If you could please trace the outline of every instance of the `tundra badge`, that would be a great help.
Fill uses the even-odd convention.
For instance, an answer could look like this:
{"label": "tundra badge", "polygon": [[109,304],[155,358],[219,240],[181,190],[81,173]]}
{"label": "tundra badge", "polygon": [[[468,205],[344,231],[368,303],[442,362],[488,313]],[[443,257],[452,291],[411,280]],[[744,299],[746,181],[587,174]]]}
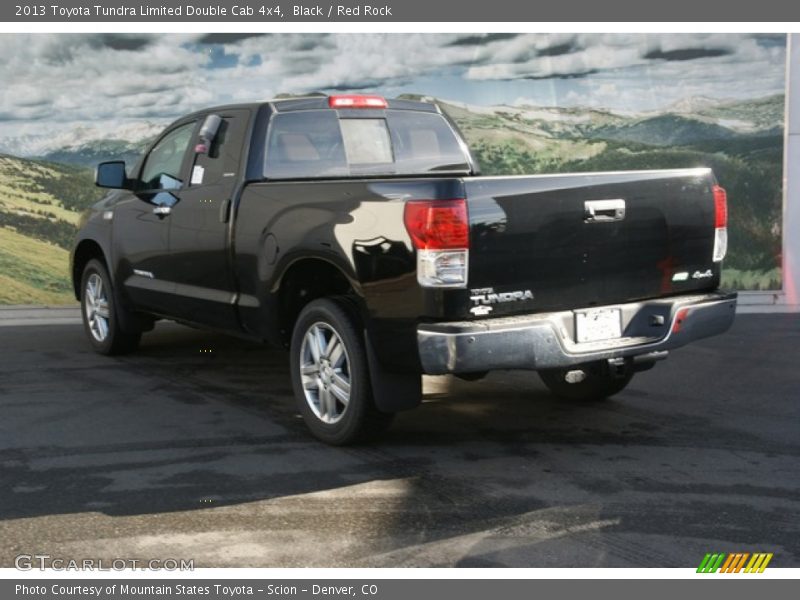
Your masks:
{"label": "tundra badge", "polygon": [[492,287],[475,289],[471,290],[470,300],[477,306],[528,300],[533,300],[534,296],[531,290],[518,290],[506,292],[495,292]]}

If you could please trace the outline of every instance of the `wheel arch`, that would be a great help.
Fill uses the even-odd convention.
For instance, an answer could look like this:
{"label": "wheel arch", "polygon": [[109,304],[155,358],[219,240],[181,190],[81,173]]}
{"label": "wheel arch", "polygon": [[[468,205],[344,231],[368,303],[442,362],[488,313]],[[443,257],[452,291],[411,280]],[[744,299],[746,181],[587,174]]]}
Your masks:
{"label": "wheel arch", "polygon": [[326,258],[315,256],[298,257],[286,265],[272,290],[276,300],[278,323],[280,323],[280,334],[284,344],[288,344],[297,318],[304,307],[317,298],[343,296],[353,299],[351,303],[361,322],[366,327],[368,314],[359,282],[340,265]]}
{"label": "wheel arch", "polygon": [[[297,319],[303,308],[313,300],[325,297],[348,298],[345,309],[359,320],[364,330],[364,346],[367,359],[375,404],[383,412],[392,413],[417,407],[421,400],[421,375],[417,372],[395,372],[387,369],[381,364],[369,335],[370,317],[366,301],[358,281],[346,275],[345,270],[330,261],[320,258],[302,258],[291,263],[280,277],[278,291],[278,318],[283,339],[290,340]],[[308,288],[302,286],[309,282],[314,283]],[[308,293],[300,294],[305,288]]]}
{"label": "wheel arch", "polygon": [[71,275],[73,287],[73,290],[76,300],[80,300],[80,289],[81,279],[86,265],[90,260],[95,259],[102,261],[109,274],[109,276],[113,278],[105,252],[101,246],[96,240],[89,238],[85,238],[78,243],[72,255]]}

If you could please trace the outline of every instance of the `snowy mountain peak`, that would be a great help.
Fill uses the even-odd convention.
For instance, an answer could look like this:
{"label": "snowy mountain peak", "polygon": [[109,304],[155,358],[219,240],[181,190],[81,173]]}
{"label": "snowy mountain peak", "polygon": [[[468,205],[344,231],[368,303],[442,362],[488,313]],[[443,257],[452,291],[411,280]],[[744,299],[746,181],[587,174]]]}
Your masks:
{"label": "snowy mountain peak", "polygon": [[682,114],[696,114],[708,109],[716,107],[731,102],[728,100],[717,99],[704,96],[691,96],[677,101],[667,106],[662,112]]}
{"label": "snowy mountain peak", "polygon": [[104,143],[114,142],[124,145],[139,146],[143,141],[153,137],[163,130],[163,123],[137,121],[117,124],[89,125],[82,124],[69,127],[54,132],[30,134],[0,139],[0,152],[23,157],[43,157],[55,152],[74,151]]}

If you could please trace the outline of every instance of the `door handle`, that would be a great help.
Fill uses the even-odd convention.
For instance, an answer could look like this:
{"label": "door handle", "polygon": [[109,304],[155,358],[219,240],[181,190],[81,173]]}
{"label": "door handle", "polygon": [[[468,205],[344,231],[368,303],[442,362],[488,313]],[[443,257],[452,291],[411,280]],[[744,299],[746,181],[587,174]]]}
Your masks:
{"label": "door handle", "polygon": [[152,212],[161,218],[165,217],[171,214],[172,208],[169,206],[156,206]]}
{"label": "door handle", "polygon": [[222,202],[220,206],[219,219],[221,223],[227,223],[229,219],[230,210],[231,204],[231,199],[227,199]]}
{"label": "door handle", "polygon": [[602,200],[586,201],[584,204],[584,221],[587,223],[595,223],[620,221],[625,218],[626,210],[626,204],[624,199],[611,199],[607,200]]}

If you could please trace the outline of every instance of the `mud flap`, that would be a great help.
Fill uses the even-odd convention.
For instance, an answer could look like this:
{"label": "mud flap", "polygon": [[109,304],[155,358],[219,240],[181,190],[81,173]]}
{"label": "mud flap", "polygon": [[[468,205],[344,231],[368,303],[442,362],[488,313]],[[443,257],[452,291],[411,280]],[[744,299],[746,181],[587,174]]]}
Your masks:
{"label": "mud flap", "polygon": [[380,363],[375,353],[368,335],[365,330],[364,340],[375,404],[380,412],[393,413],[413,409],[421,403],[422,395],[422,377],[419,373],[407,372],[394,372],[386,370]]}
{"label": "mud flap", "polygon": [[155,319],[147,315],[132,311],[127,307],[127,303],[121,296],[117,289],[116,283],[112,282],[113,288],[114,307],[116,311],[116,314],[121,331],[129,334],[142,333],[150,331],[154,328],[155,323]]}

